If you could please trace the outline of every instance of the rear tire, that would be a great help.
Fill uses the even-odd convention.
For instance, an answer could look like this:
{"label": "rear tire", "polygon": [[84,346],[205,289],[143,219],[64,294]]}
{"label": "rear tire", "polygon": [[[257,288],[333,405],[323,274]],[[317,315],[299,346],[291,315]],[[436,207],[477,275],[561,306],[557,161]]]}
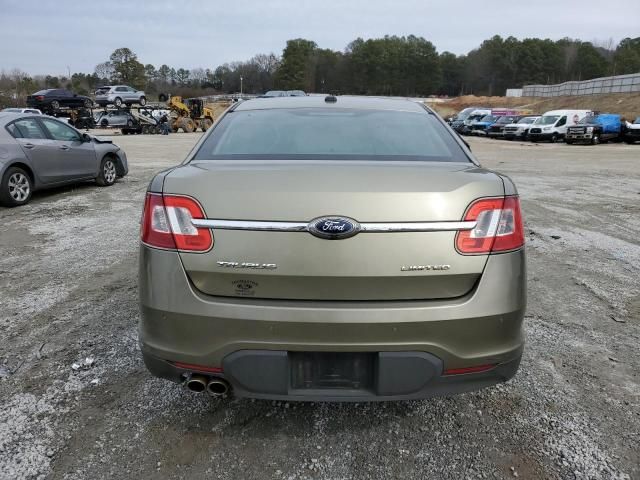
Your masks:
{"label": "rear tire", "polygon": [[207,118],[205,118],[202,123],[202,128],[203,132],[206,132],[211,127],[213,123],[211,119]]}
{"label": "rear tire", "polygon": [[121,98],[120,97],[116,97],[114,101],[114,105],[117,107],[121,107],[123,103]]}
{"label": "rear tire", "polygon": [[187,133],[191,133],[195,130],[195,126],[194,122],[190,119],[183,119],[180,123],[180,128],[182,128],[183,132]]}
{"label": "rear tire", "polygon": [[50,105],[53,110],[56,110],[60,108],[60,105],[58,101],[57,100],[53,100]]}
{"label": "rear tire", "polygon": [[109,156],[105,156],[102,161],[100,167],[100,171],[96,179],[96,183],[100,186],[110,186],[114,184],[116,180],[117,176],[116,162],[113,157]]}
{"label": "rear tire", "polygon": [[31,179],[27,172],[21,168],[17,167],[10,167],[5,172],[0,183],[0,205],[7,207],[15,207],[23,205],[29,202],[33,191],[33,187]]}
{"label": "rear tire", "polygon": [[84,107],[88,109],[92,108],[93,104],[92,100],[88,99],[85,99],[84,103]]}
{"label": "rear tire", "polygon": [[141,106],[145,106],[146,104],[146,99],[145,97],[141,97],[139,100],[139,103]]}
{"label": "rear tire", "polygon": [[127,120],[127,124],[126,124],[128,128],[132,128],[133,126],[133,121],[131,120]]}

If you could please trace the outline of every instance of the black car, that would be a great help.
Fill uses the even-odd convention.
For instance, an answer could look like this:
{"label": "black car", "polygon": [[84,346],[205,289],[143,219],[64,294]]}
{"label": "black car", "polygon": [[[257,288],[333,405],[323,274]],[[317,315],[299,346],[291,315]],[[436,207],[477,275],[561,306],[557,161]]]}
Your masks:
{"label": "black car", "polygon": [[88,97],[76,94],[66,89],[46,89],[37,92],[27,97],[27,106],[41,109],[42,110],[56,110],[62,107],[75,108],[79,107],[90,108],[93,106],[93,100]]}

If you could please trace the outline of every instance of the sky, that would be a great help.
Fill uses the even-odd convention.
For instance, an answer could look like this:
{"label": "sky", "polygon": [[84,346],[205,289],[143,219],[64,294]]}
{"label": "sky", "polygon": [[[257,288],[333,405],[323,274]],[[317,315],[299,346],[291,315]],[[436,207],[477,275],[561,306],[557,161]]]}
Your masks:
{"label": "sky", "polygon": [[127,47],[134,51],[142,63],[158,66],[164,63],[175,68],[213,68],[226,62],[247,60],[257,53],[281,53],[288,39],[303,38],[315,41],[319,47],[343,50],[355,37],[374,38],[386,35],[417,35],[432,41],[439,52],[447,50],[459,54],[466,53],[493,35],[558,39],[568,37],[616,45],[622,38],[640,36],[640,0],[626,0],[606,8],[606,0],[532,0],[526,1],[474,0],[236,0],[229,2],[208,0],[0,0],[0,70],[9,71],[16,68],[31,74],[67,75],[67,71],[91,73],[97,63],[105,62],[116,48]]}

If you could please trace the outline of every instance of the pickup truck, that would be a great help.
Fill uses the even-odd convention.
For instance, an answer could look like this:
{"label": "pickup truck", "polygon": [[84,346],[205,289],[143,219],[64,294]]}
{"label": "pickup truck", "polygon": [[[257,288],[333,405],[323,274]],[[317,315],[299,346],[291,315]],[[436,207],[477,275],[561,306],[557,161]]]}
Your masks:
{"label": "pickup truck", "polygon": [[636,142],[640,142],[640,117],[637,117],[633,123],[626,122],[623,128],[623,138],[626,143],[631,144]]}
{"label": "pickup truck", "polygon": [[617,114],[596,114],[598,115],[587,116],[574,126],[568,127],[565,139],[566,144],[583,143],[588,143],[594,145],[611,140],[621,138],[622,126],[621,116]]}

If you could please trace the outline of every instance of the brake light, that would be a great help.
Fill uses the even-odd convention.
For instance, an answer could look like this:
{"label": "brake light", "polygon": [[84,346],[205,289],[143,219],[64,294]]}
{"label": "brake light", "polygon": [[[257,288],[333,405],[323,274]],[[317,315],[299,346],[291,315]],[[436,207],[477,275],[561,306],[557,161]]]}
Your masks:
{"label": "brake light", "polygon": [[44,100],[44,96],[36,96],[36,98],[35,96],[36,100],[40,101]]}
{"label": "brake light", "polygon": [[443,375],[456,375],[472,373],[479,373],[489,371],[497,366],[494,364],[490,364],[486,365],[483,365],[467,367],[457,368],[444,370]]}
{"label": "brake light", "polygon": [[210,373],[223,373],[223,367],[213,367],[194,364],[185,363],[181,362],[173,362],[174,366],[182,369]]}
{"label": "brake light", "polygon": [[484,254],[514,250],[520,248],[524,245],[524,233],[523,222],[519,199],[517,196],[509,196],[502,198],[485,198],[474,201],[468,208],[464,221],[476,221],[476,227],[471,230],[459,231],[456,236],[456,248],[460,254]]}
{"label": "brake light", "polygon": [[147,193],[142,220],[141,237],[143,243],[153,247],[191,252],[206,252],[213,246],[213,239],[210,229],[195,227],[190,220],[196,218],[205,218],[203,210],[199,203],[191,197],[175,195],[164,195],[152,193]]}

